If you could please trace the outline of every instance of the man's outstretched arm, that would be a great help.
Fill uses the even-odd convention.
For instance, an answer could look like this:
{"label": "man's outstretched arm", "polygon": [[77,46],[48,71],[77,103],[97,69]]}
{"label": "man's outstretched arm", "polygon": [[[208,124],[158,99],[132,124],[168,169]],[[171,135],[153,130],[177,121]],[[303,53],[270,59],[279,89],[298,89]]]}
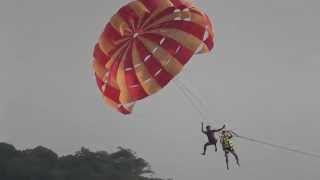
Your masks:
{"label": "man's outstretched arm", "polygon": [[201,131],[202,133],[206,133],[204,130],[203,121],[201,124]]}
{"label": "man's outstretched arm", "polygon": [[218,132],[222,130],[227,126],[225,125],[224,125],[219,129],[213,130],[213,132]]}

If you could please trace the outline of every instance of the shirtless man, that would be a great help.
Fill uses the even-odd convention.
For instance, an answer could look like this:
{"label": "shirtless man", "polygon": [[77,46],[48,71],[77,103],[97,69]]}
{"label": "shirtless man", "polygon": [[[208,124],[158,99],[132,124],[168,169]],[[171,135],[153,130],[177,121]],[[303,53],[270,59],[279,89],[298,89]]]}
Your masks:
{"label": "shirtless man", "polygon": [[212,145],[216,146],[215,147],[215,151],[217,152],[217,140],[215,136],[215,132],[216,133],[224,129],[225,127],[225,125],[223,125],[223,127],[219,129],[211,129],[211,126],[206,126],[206,132],[204,129],[203,122],[201,125],[201,129],[202,133],[203,133],[207,136],[208,140],[209,141],[205,144],[204,145],[204,150],[202,154],[203,155],[207,154],[206,153],[207,146]]}

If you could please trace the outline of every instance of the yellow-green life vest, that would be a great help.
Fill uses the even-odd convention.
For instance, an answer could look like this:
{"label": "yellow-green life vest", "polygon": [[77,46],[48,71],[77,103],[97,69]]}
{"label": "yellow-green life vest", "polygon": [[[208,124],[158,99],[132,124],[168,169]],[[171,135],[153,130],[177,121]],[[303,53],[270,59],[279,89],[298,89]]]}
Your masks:
{"label": "yellow-green life vest", "polygon": [[232,148],[233,146],[233,144],[231,138],[228,136],[222,136],[222,143],[224,147],[224,148],[228,148],[228,147]]}

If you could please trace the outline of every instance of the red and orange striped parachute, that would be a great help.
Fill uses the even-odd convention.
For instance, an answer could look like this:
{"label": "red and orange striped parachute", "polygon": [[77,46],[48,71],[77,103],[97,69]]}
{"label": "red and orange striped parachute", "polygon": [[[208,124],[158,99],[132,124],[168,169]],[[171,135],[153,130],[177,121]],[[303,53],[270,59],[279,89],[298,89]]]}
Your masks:
{"label": "red and orange striped parachute", "polygon": [[94,60],[93,65],[98,86],[102,93],[105,101],[111,106],[117,109],[124,114],[128,114],[131,112],[135,102],[151,95],[155,93],[165,86],[179,73],[194,54],[209,52],[213,48],[214,42],[214,35],[212,25],[207,15],[192,4],[186,0],[136,0],[123,7],[114,15],[106,26],[94,50]]}

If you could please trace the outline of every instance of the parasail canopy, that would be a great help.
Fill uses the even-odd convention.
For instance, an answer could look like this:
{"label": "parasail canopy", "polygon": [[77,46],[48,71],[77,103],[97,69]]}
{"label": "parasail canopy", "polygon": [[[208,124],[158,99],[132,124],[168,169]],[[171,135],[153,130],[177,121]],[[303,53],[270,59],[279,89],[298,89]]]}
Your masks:
{"label": "parasail canopy", "polygon": [[186,0],[135,0],[124,6],[114,15],[106,26],[99,39],[94,49],[94,58],[93,65],[96,77],[97,84],[107,104],[124,114],[131,113],[134,105],[137,101],[147,97],[157,92],[167,85],[183,68],[185,64],[189,61],[194,54],[202,53],[206,53],[213,49],[214,43],[214,35],[212,25],[208,16],[198,8]]}

